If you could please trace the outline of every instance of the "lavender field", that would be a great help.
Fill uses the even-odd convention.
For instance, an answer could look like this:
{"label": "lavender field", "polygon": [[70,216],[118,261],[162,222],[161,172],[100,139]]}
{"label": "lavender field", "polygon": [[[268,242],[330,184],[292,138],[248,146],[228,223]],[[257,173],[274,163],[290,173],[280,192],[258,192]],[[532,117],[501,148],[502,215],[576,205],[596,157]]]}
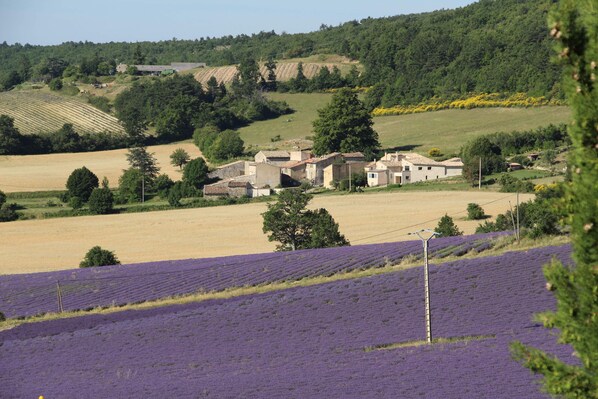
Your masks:
{"label": "lavender field", "polygon": [[416,268],[364,278],[341,281],[256,295],[138,311],[130,311],[27,324],[0,333],[0,398],[46,397],[51,398],[109,397],[144,398],[182,397],[200,398],[547,398],[539,392],[537,379],[510,358],[508,345],[514,339],[533,344],[574,362],[571,348],[558,345],[548,331],[532,321],[532,314],[555,307],[554,298],[544,287],[542,265],[554,257],[570,263],[570,246],[560,246],[510,253],[497,257],[462,260],[431,267],[430,278],[434,336],[444,338],[483,335],[486,339],[389,350],[365,350],[373,347],[421,339],[425,337],[422,268]]}
{"label": "lavender field", "polygon": [[[60,285],[64,310],[73,310],[122,305],[199,292],[212,292],[234,287],[253,286],[284,281],[294,281],[309,277],[328,276],[337,273],[383,266],[388,263],[397,263],[407,255],[422,256],[422,243],[418,241],[366,245],[316,250],[304,250],[291,253],[272,253],[215,258],[157,262],[131,265],[124,265],[29,274],[0,276],[0,310],[8,317],[22,317],[57,311],[57,281]],[[440,258],[452,255],[462,255],[474,249],[480,252],[492,247],[492,240],[501,234],[493,234],[440,238],[430,241],[430,255]]]}

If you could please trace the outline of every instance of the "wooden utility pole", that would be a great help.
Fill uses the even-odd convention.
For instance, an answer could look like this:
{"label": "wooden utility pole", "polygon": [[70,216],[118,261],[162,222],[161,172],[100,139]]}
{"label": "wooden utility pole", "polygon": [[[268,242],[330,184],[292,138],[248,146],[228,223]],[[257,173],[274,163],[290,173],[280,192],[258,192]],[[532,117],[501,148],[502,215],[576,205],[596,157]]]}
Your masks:
{"label": "wooden utility pole", "polygon": [[481,189],[482,171],[482,159],[480,156],[479,161],[479,183],[478,187],[480,191]]}
{"label": "wooden utility pole", "polygon": [[57,293],[58,306],[58,310],[61,314],[64,311],[63,306],[62,296],[61,289],[59,282],[60,281],[56,281]]}

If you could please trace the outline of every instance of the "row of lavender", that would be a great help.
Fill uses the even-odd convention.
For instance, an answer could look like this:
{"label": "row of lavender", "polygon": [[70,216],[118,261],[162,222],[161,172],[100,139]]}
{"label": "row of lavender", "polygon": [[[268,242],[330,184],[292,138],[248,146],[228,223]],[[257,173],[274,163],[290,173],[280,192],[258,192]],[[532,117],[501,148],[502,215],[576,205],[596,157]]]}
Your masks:
{"label": "row of lavender", "polygon": [[[198,292],[220,291],[232,287],[251,286],[283,281],[294,281],[309,277],[330,275],[341,272],[376,267],[398,262],[407,255],[422,256],[421,241],[365,245],[317,250],[306,250],[289,253],[260,254],[215,258],[157,262],[133,265],[123,265],[98,268],[69,270],[54,272],[6,276],[0,276],[0,310],[8,317],[18,317],[58,311],[57,294],[60,287],[63,310],[86,309],[101,306],[121,305]],[[497,234],[440,238],[431,241],[430,250],[432,256],[444,257],[453,254],[462,254],[472,250],[482,251],[490,247]]]}
{"label": "row of lavender", "polygon": [[0,365],[0,396],[8,398],[41,395],[49,397],[164,397],[237,398],[242,397],[295,398],[504,398],[544,398],[530,373],[510,358],[508,343],[515,339],[539,346],[574,362],[570,348],[557,345],[548,332],[532,321],[532,314],[554,308],[554,298],[544,287],[542,265],[554,257],[570,263],[570,246],[561,246],[506,254],[502,256],[459,261],[431,267],[432,317],[435,336],[445,338],[478,335],[494,336],[483,340],[425,347],[365,352],[364,348],[425,338],[421,268],[376,276],[292,289],[266,294],[147,310],[88,316],[21,326],[13,330],[0,332],[4,360]]}

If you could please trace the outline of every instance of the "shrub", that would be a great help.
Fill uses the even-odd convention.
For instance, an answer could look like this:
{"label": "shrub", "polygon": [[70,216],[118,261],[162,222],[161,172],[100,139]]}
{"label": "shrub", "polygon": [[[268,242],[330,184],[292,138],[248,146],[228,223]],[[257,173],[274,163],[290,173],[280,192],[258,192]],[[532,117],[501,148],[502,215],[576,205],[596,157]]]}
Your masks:
{"label": "shrub", "polygon": [[114,197],[111,191],[108,187],[104,187],[100,188],[97,188],[93,190],[88,202],[89,208],[92,213],[99,214],[107,214],[112,212],[113,208],[114,201]]}
{"label": "shrub", "polygon": [[440,219],[437,228],[436,226],[435,232],[439,233],[442,237],[457,236],[463,235],[463,232],[459,230],[455,224],[452,218],[446,214]]}
{"label": "shrub", "polygon": [[61,90],[63,86],[63,84],[62,79],[58,78],[55,78],[51,80],[48,85],[49,85],[50,90],[57,91]]}
{"label": "shrub", "polygon": [[17,207],[17,205],[13,203],[9,204],[10,203],[4,203],[0,208],[0,222],[7,222],[17,220],[19,216],[16,211]]}
{"label": "shrub", "polygon": [[69,206],[74,209],[76,210],[82,208],[84,204],[83,200],[79,197],[70,197],[68,201]]}
{"label": "shrub", "polygon": [[87,202],[92,191],[99,186],[99,181],[96,175],[92,173],[88,168],[82,167],[73,171],[66,182],[66,187],[69,193],[69,197],[76,197],[80,198],[82,202]]}
{"label": "shrub", "polygon": [[108,250],[103,249],[99,246],[94,246],[87,252],[83,260],[80,264],[80,268],[112,265],[121,264],[117,258],[113,252]]}
{"label": "shrub", "polygon": [[170,189],[168,192],[168,202],[171,206],[175,207],[179,207],[181,205],[180,201],[184,196],[185,188],[183,183],[181,182],[176,182]]}
{"label": "shrub", "polygon": [[6,194],[2,191],[0,189],[0,208],[6,201]]}
{"label": "shrub", "polygon": [[471,220],[479,220],[484,218],[485,217],[485,213],[483,209],[479,204],[473,203],[469,203],[467,207],[468,219]]}
{"label": "shrub", "polygon": [[155,179],[153,183],[153,187],[161,198],[166,198],[170,189],[175,183],[168,175],[162,174]]}
{"label": "shrub", "polygon": [[439,148],[435,147],[433,147],[428,151],[428,155],[432,157],[439,157],[443,155]]}
{"label": "shrub", "polygon": [[5,315],[3,314],[5,313],[0,312],[0,322],[5,321],[6,319]]}
{"label": "shrub", "polygon": [[498,180],[498,181],[501,186],[500,192],[517,192],[530,193],[534,191],[534,183],[527,181],[523,181],[507,173],[502,173]]}

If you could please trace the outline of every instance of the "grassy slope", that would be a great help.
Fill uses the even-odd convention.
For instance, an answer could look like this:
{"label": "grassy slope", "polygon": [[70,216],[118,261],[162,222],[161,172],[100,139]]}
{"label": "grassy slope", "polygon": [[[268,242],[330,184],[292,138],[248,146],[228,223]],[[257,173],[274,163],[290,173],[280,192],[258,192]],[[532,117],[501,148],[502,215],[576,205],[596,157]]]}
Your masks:
{"label": "grassy slope", "polygon": [[[457,152],[461,146],[469,139],[476,136],[501,131],[523,130],[565,122],[571,113],[567,107],[539,107],[537,108],[492,108],[465,110],[446,110],[427,113],[374,118],[374,128],[379,134],[383,148],[401,147],[403,149],[413,149],[424,154],[432,147],[438,147],[445,153]],[[268,95],[273,99],[287,102],[296,112],[291,115],[283,116],[269,121],[257,122],[240,130],[246,144],[260,147],[287,148],[294,144],[286,142],[272,143],[269,139],[279,134],[283,140],[304,139],[312,134],[312,121],[317,118],[317,111],[330,101],[332,94],[313,93],[309,94],[292,94],[274,93]]]}

